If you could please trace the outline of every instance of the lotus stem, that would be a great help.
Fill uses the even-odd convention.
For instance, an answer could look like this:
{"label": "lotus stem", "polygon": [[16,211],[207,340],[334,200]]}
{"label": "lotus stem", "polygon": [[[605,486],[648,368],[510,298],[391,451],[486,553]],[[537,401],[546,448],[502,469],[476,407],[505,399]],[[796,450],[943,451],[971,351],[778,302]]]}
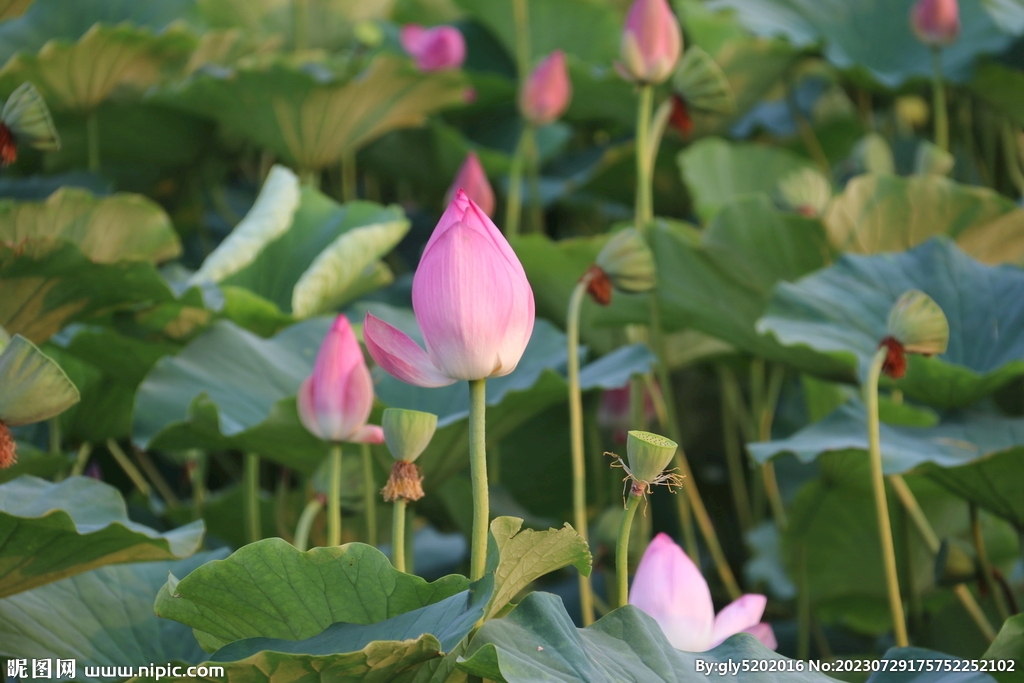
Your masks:
{"label": "lotus stem", "polygon": [[135,449],[134,452],[141,468],[169,507],[176,507],[180,506],[180,501],[166,480],[145,451],[140,449]]}
{"label": "lotus stem", "polygon": [[1021,167],[1021,163],[1020,150],[1015,139],[1014,128],[1009,120],[1003,120],[1001,127],[1001,133],[1003,144],[1006,168],[1009,176],[1019,193],[1024,194],[1024,171]]}
{"label": "lotus stem", "polygon": [[291,469],[282,466],[275,485],[274,502],[274,518],[277,535],[291,544],[295,540],[287,519],[289,510],[288,497],[291,485]]}
{"label": "lotus stem", "polygon": [[120,447],[113,438],[107,440],[107,447],[114,459],[131,480],[136,487],[145,497],[149,498],[151,490],[150,486],[142,474]]}
{"label": "lotus stem", "polygon": [[511,162],[506,210],[505,230],[506,236],[510,239],[518,235],[520,226],[522,206],[522,180],[523,170],[528,152],[528,140],[530,125],[526,124],[521,132],[519,140]]}
{"label": "lotus stem", "polygon": [[96,110],[92,110],[88,115],[86,121],[86,126],[88,170],[93,173],[98,173],[101,167],[100,150],[100,136],[98,118]]}
{"label": "lotus stem", "polygon": [[982,578],[988,590],[992,594],[1001,622],[1005,622],[1011,615],[1003,595],[1001,587],[996,582],[992,566],[988,556],[980,521],[980,516],[977,506],[971,502],[969,506],[972,537],[981,571]]}
{"label": "lotus stem", "polygon": [[306,504],[299,518],[294,537],[294,547],[301,552],[307,551],[309,547],[309,539],[312,526],[317,516],[323,508],[323,503],[320,496],[316,496]]}
{"label": "lotus stem", "polygon": [[377,490],[374,477],[372,456],[370,444],[364,443],[362,447],[362,464],[364,484],[364,502],[367,531],[367,544],[377,546],[377,529],[376,500]]}
{"label": "lotus stem", "polygon": [[406,509],[407,505],[405,498],[399,497],[394,502],[392,521],[392,564],[398,571],[406,572],[405,548]]}
{"label": "lotus stem", "polygon": [[807,568],[807,552],[805,543],[801,543],[798,549],[796,563],[798,591],[797,596],[797,619],[798,623],[797,654],[796,659],[801,660],[807,660],[810,656],[811,622],[811,607],[809,591],[809,580]]}
{"label": "lotus stem", "polygon": [[358,199],[358,182],[356,155],[354,151],[346,151],[342,154],[341,161],[342,198],[344,203],[352,202]]}
{"label": "lotus stem", "polygon": [[527,160],[529,184],[529,203],[528,201],[530,219],[529,232],[544,233],[544,220],[540,181],[540,156],[535,127],[530,124],[527,128],[528,134],[528,147],[526,155]]}
{"label": "lotus stem", "polygon": [[879,527],[880,540],[892,619],[894,624],[896,643],[898,647],[908,647],[909,643],[903,606],[900,594],[894,545],[884,479],[880,446],[880,432],[878,402],[878,384],[882,368],[889,350],[883,345],[876,353],[870,366],[864,391],[864,400],[867,410],[870,469]]}
{"label": "lotus stem", "polygon": [[[588,526],[586,502],[586,478],[583,425],[583,410],[579,376],[579,327],[581,306],[589,284],[593,276],[588,270],[577,284],[570,299],[567,321],[567,338],[569,397],[573,483],[573,500],[574,522],[577,534],[586,541],[588,537]],[[584,627],[594,622],[593,592],[589,577],[579,574],[579,586],[582,620]]]}
{"label": "lotus stem", "polygon": [[[890,475],[888,478],[893,489],[925,544],[932,555],[937,555],[941,546],[940,539],[931,526],[913,493],[901,475]],[[953,589],[955,594],[965,609],[975,622],[979,629],[990,643],[996,638],[996,631],[981,608],[974,596],[965,584],[958,584]]]}
{"label": "lotus stem", "polygon": [[743,457],[743,452],[739,438],[738,399],[736,395],[739,390],[735,374],[725,364],[720,364],[718,368],[723,420],[723,437],[733,502],[741,529],[745,532],[753,526],[753,517],[746,477],[746,467]]}
{"label": "lotus stem", "polygon": [[197,449],[192,449],[187,452],[188,461],[190,465],[189,470],[189,478],[192,491],[193,505],[193,519],[199,519],[202,517],[202,511],[205,503],[206,491],[205,481],[206,477],[206,458],[204,453]]}
{"label": "lotus stem", "polygon": [[259,455],[255,453],[246,453],[244,457],[244,467],[243,478],[245,493],[245,519],[248,539],[250,543],[260,540],[262,536],[262,527],[260,515],[259,467],[260,463]]}
{"label": "lotus stem", "polygon": [[308,14],[308,0],[292,0],[292,4],[294,27],[294,35],[295,51],[299,52],[307,49],[308,45],[308,27],[309,23]]}
{"label": "lotus stem", "polygon": [[470,579],[475,582],[485,575],[489,518],[489,493],[488,488],[485,425],[486,397],[486,379],[470,380],[469,443],[471,475],[473,494],[473,520],[471,550],[471,566]]}
{"label": "lotus stem", "polygon": [[[751,364],[751,387],[752,399],[755,403],[754,410],[757,422],[756,431],[758,442],[771,441],[771,429],[784,375],[783,367],[776,365],[771,367],[767,388],[764,381],[765,369],[765,360],[758,358]],[[762,464],[762,480],[773,518],[779,530],[785,530],[788,524],[787,515],[775,473],[774,464],[769,461]]]}
{"label": "lotus stem", "polygon": [[327,545],[332,547],[341,545],[342,533],[341,491],[342,469],[342,444],[332,444],[329,456],[328,516],[327,520],[328,532]]}
{"label": "lotus stem", "polygon": [[936,47],[932,49],[933,77],[933,100],[934,130],[935,144],[945,151],[949,151],[949,129],[945,87],[943,75],[941,48]]}
{"label": "lotus stem", "polygon": [[62,451],[62,441],[60,420],[60,416],[53,416],[47,421],[48,429],[48,450],[50,454],[60,454]]}
{"label": "lotus stem", "polygon": [[639,504],[644,497],[642,493],[635,494],[631,491],[626,503],[620,523],[616,552],[616,572],[618,591],[618,606],[622,607],[628,604],[629,581],[628,572],[629,542],[632,522]]}
{"label": "lotus stem", "polygon": [[71,476],[81,476],[88,464],[92,450],[92,444],[88,442],[83,442],[80,446],[77,452],[76,460],[69,475]]}
{"label": "lotus stem", "polygon": [[650,132],[653,101],[653,87],[649,85],[643,85],[640,89],[636,135],[637,182],[636,193],[636,230],[646,233],[646,225],[653,217],[652,187],[652,167],[657,150],[651,150],[648,143]]}
{"label": "lotus stem", "polygon": [[528,0],[512,0],[515,35],[515,46],[517,69],[517,75],[520,83],[524,83],[529,75],[529,64],[531,55],[530,36],[529,13]]}

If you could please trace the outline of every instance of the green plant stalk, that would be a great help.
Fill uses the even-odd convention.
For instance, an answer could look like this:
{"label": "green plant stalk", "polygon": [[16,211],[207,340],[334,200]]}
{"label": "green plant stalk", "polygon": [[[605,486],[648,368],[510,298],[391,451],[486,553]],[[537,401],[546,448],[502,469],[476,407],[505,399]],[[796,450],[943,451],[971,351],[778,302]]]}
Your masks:
{"label": "green plant stalk", "polygon": [[628,566],[630,531],[636,511],[644,497],[642,494],[635,494],[631,491],[626,503],[620,523],[616,552],[616,572],[618,591],[618,607],[624,607],[628,602],[628,593],[629,587]]}
{"label": "green plant stalk", "polygon": [[513,0],[512,4],[515,35],[515,54],[517,66],[517,75],[520,82],[524,84],[529,74],[529,65],[531,53],[530,38],[529,11],[528,0]]}
{"label": "green plant stalk", "polygon": [[341,492],[342,468],[342,445],[336,443],[331,445],[329,457],[328,515],[327,522],[328,532],[327,545],[332,547],[341,545],[342,533]]}
{"label": "green plant stalk", "polygon": [[308,46],[308,27],[309,23],[308,10],[308,0],[292,0],[292,4],[294,27],[294,40],[296,52],[305,50]]}
{"label": "green plant stalk", "polygon": [[395,568],[402,572],[406,572],[405,549],[405,543],[406,512],[407,502],[404,498],[399,498],[394,501],[392,520],[392,563]]}
{"label": "green plant stalk", "polygon": [[544,217],[540,183],[540,155],[537,140],[536,129],[533,125],[528,125],[529,136],[528,141],[528,149],[526,154],[529,185],[529,232],[544,233]]}
{"label": "green plant stalk", "polygon": [[[780,365],[773,365],[770,371],[767,386],[765,384],[765,359],[757,358],[751,364],[751,390],[753,414],[756,421],[755,429],[751,430],[759,442],[771,441],[771,429],[785,371]],[[780,531],[785,530],[788,524],[787,516],[775,473],[774,464],[769,461],[761,466],[762,483],[776,525]]]}
{"label": "green plant stalk", "polygon": [[635,201],[636,229],[642,233],[647,234],[646,224],[653,219],[652,180],[653,163],[656,153],[649,149],[649,141],[653,102],[653,87],[649,85],[642,85],[640,89],[636,135],[637,184]]}
{"label": "green plant stalk", "polygon": [[376,501],[377,489],[374,478],[372,454],[370,444],[365,443],[361,445],[362,453],[362,461],[365,516],[367,528],[367,543],[373,546],[377,545],[377,516]]}
{"label": "green plant stalk", "polygon": [[[579,327],[581,306],[592,276],[588,271],[576,285],[570,299],[567,320],[567,338],[570,426],[573,481],[573,508],[576,531],[584,540],[588,540],[588,526],[586,502],[586,478],[583,425],[583,409],[579,378]],[[593,593],[590,578],[579,573],[579,586],[582,620],[584,627],[592,624],[594,620]]]}
{"label": "green plant stalk", "polygon": [[301,552],[305,552],[309,547],[309,539],[312,526],[317,516],[323,508],[323,504],[319,496],[314,496],[305,506],[299,518],[294,536],[294,547]]}
{"label": "green plant stalk", "polygon": [[1021,167],[1020,151],[1015,140],[1014,131],[1012,124],[1009,120],[1004,120],[1001,125],[1001,134],[1007,172],[1011,180],[1019,192],[1024,196],[1024,171]]}
{"label": "green plant stalk", "polygon": [[294,540],[292,529],[287,525],[287,518],[289,510],[288,499],[291,483],[291,472],[289,468],[282,466],[275,485],[274,502],[274,519],[277,535],[292,544]]}
{"label": "green plant stalk", "polygon": [[166,480],[144,450],[139,449],[134,451],[140,466],[168,506],[172,507],[176,507],[180,506],[180,501]]}
{"label": "green plant stalk", "polygon": [[469,426],[471,479],[473,492],[473,520],[471,550],[471,566],[470,579],[475,582],[485,575],[489,519],[489,494],[488,485],[485,428],[486,394],[486,379],[478,379],[469,381],[470,397]]}
{"label": "green plant stalk", "polygon": [[47,419],[48,431],[48,452],[51,454],[60,454],[62,451],[62,441],[60,421],[60,416],[55,416]]}
{"label": "green plant stalk", "polygon": [[244,457],[244,469],[243,478],[245,493],[245,517],[247,533],[247,537],[250,543],[260,540],[262,536],[262,528],[260,516],[259,473],[260,459],[257,453],[246,453]]}
{"label": "green plant stalk", "polygon": [[935,144],[945,151],[949,151],[949,128],[945,86],[943,75],[941,49],[936,47],[932,52],[933,72],[932,76],[933,84],[933,107]]}
{"label": "green plant stalk", "polygon": [[118,464],[128,476],[139,491],[147,498],[150,496],[151,489],[149,484],[137,467],[131,461],[113,438],[107,440],[107,445],[108,449]]}
{"label": "green plant stalk", "polygon": [[523,171],[528,153],[528,138],[531,127],[527,124],[523,128],[512,159],[509,174],[509,187],[506,206],[505,233],[508,239],[519,235],[522,209],[522,189]]}
{"label": "green plant stalk", "polygon": [[[890,475],[888,479],[893,489],[925,544],[932,555],[937,555],[941,546],[940,539],[931,526],[913,493],[901,475]],[[954,592],[983,635],[991,642],[996,638],[996,631],[975,598],[965,584],[959,584],[954,587]]]}
{"label": "green plant stalk", "polygon": [[973,503],[969,505],[972,537],[981,571],[982,578],[995,603],[1001,622],[1005,622],[1011,615],[1002,592],[1001,586],[998,585],[994,577],[993,568],[988,556],[980,521],[980,516],[977,506]]}
{"label": "green plant stalk", "polygon": [[76,460],[71,470],[70,475],[73,476],[81,476],[88,464],[92,450],[92,445],[88,442],[83,442],[77,452]]}
{"label": "green plant stalk", "polygon": [[809,585],[807,567],[806,548],[805,544],[801,543],[797,553],[798,590],[797,597],[797,619],[798,623],[797,660],[807,660],[810,656],[811,622],[812,617],[809,590]]}
{"label": "green plant stalk", "polygon": [[347,151],[342,154],[341,161],[342,198],[344,203],[352,202],[358,199],[357,179],[358,181],[357,170],[356,155],[354,151]]}
{"label": "green plant stalk", "polygon": [[734,505],[741,530],[745,532],[753,526],[753,517],[746,477],[746,469],[739,437],[739,424],[736,393],[739,387],[733,371],[723,364],[719,364],[718,369],[720,387],[723,430],[723,437],[732,496]]}
{"label": "green plant stalk", "polygon": [[416,517],[414,508],[407,506],[406,511],[406,517],[405,530],[413,530],[409,533],[405,534],[405,563],[411,574],[415,572],[415,521]]}
{"label": "green plant stalk", "polygon": [[188,452],[187,458],[193,463],[189,473],[190,485],[192,489],[193,507],[193,519],[199,519],[202,517],[202,511],[205,504],[206,492],[206,473],[207,467],[205,454],[201,451],[197,449],[193,449]]}
{"label": "green plant stalk", "polygon": [[882,368],[889,350],[884,346],[876,352],[869,369],[864,390],[864,400],[867,410],[870,466],[873,491],[877,513],[883,562],[887,585],[891,616],[894,624],[896,643],[898,647],[908,647],[909,643],[902,601],[900,594],[894,545],[882,466],[878,401],[878,384]]}
{"label": "green plant stalk", "polygon": [[86,121],[87,152],[88,170],[93,173],[98,173],[101,167],[100,150],[100,137],[97,111],[93,110],[88,115]]}

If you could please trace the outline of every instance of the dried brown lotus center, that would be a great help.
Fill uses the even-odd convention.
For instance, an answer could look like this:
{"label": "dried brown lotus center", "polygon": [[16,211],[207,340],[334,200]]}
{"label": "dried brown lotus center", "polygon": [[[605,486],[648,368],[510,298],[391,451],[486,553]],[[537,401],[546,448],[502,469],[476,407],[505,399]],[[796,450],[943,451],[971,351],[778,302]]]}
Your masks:
{"label": "dried brown lotus center", "polygon": [[412,462],[396,461],[392,467],[389,479],[381,492],[386,502],[393,502],[400,499],[407,501],[417,501],[425,495],[421,484],[423,478],[418,466]]}

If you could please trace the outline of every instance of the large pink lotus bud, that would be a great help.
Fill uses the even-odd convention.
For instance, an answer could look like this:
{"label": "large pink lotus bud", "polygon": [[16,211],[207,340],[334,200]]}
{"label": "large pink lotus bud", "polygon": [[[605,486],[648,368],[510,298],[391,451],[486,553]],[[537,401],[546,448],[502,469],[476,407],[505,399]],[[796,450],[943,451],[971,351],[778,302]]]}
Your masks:
{"label": "large pink lotus bud", "polygon": [[682,39],[679,25],[666,0],[635,0],[627,16],[620,46],[620,62],[615,65],[620,74],[628,80],[649,84],[660,84],[672,75],[682,52]]}
{"label": "large pink lotus bud", "polygon": [[372,380],[359,344],[347,319],[340,314],[326,336],[319,350],[312,375],[302,383],[297,398],[297,408],[302,423],[310,432],[321,439],[333,442],[382,443],[384,439],[381,427],[367,424],[374,398]]}
{"label": "large pink lotus bud", "polygon": [[473,380],[506,375],[516,367],[532,334],[535,316],[533,293],[521,264],[505,238],[483,211],[460,190],[441,218],[425,248],[412,284],[412,305],[427,348],[426,352],[408,336],[368,313],[364,325],[364,340],[373,359],[390,374],[407,383],[427,387],[445,386],[459,380]]}
{"label": "large pink lotus bud", "polygon": [[664,533],[659,533],[649,545],[637,569],[629,595],[629,603],[639,608],[657,621],[671,644],[678,649],[691,652],[701,652],[713,648],[730,636],[740,632],[750,632],[772,650],[778,646],[771,626],[760,621],[767,601],[763,595],[746,594],[729,604],[716,617],[708,585],[697,567],[676,543]]}
{"label": "large pink lotus bud", "polygon": [[484,170],[475,152],[469,151],[456,177],[446,195],[446,202],[450,204],[459,189],[464,190],[469,199],[476,203],[487,216],[493,216],[495,208],[495,195]]}
{"label": "large pink lotus bud", "polygon": [[410,24],[403,27],[400,34],[401,45],[414,59],[418,68],[425,72],[459,68],[465,60],[466,48],[464,39],[459,29],[449,26],[439,26],[427,29],[415,24]]}
{"label": "large pink lotus bud", "polygon": [[959,35],[960,29],[959,9],[957,0],[919,0],[911,9],[910,18],[911,27],[920,41],[931,47],[945,47],[955,42]]}
{"label": "large pink lotus bud", "polygon": [[558,119],[568,107],[572,94],[571,84],[567,70],[565,54],[562,50],[556,50],[541,62],[532,72],[520,92],[519,105],[523,117],[531,123],[538,126],[548,125]]}

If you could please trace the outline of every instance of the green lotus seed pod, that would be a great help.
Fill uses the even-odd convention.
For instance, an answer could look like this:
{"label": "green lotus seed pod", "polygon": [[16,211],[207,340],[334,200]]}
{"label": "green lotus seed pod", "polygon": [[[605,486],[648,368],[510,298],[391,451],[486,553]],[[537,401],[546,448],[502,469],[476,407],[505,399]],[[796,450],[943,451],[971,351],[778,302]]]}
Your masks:
{"label": "green lotus seed pod", "polygon": [[778,184],[778,193],[782,204],[787,208],[808,217],[817,217],[824,214],[832,198],[832,188],[830,182],[822,173],[811,167],[806,167],[800,170],[794,171],[785,176]]}
{"label": "green lotus seed pod", "polygon": [[892,308],[888,320],[888,334],[902,344],[906,352],[927,355],[943,354],[947,348],[949,337],[949,326],[946,316],[939,306],[930,296],[918,290],[910,290],[901,295]]}
{"label": "green lotus seed pod", "polygon": [[601,251],[596,259],[596,263],[610,280],[615,288],[625,292],[638,293],[651,291],[656,286],[656,268],[653,255],[642,235],[634,228],[630,227],[615,233]]}
{"label": "green lotus seed pod", "polygon": [[419,411],[389,408],[383,411],[382,425],[386,443],[391,454],[395,460],[407,462],[414,462],[425,449],[434,435],[437,425],[437,415]]}
{"label": "green lotus seed pod", "polygon": [[627,455],[630,469],[633,476],[636,480],[651,483],[662,473],[672,460],[678,446],[675,442],[662,436],[642,431],[629,431],[627,438]]}

